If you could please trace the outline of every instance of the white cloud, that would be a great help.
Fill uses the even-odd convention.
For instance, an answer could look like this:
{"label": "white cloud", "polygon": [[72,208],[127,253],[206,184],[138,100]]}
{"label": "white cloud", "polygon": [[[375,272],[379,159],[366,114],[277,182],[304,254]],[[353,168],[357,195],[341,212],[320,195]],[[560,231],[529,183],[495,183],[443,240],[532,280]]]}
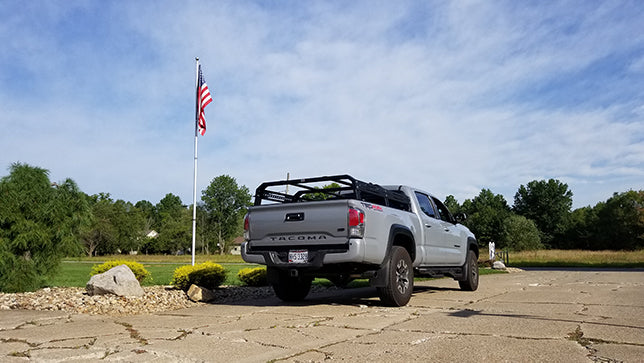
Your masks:
{"label": "white cloud", "polygon": [[[54,179],[73,177],[87,193],[110,192],[117,198],[157,201],[170,191],[189,203],[192,195],[192,169],[194,57],[199,55],[215,101],[206,109],[208,132],[199,141],[199,190],[204,189],[213,177],[227,173],[252,190],[263,180],[330,174],[351,173],[360,178],[384,184],[404,183],[426,188],[441,197],[453,193],[460,201],[476,196],[482,187],[504,195],[510,204],[517,187],[534,179],[561,178],[575,192],[575,206],[594,204],[615,192],[640,187],[644,165],[644,124],[636,109],[644,95],[636,86],[589,90],[584,104],[552,100],[553,82],[580,84],[599,76],[586,70],[607,57],[621,57],[625,69],[600,69],[600,73],[638,72],[643,42],[638,10],[615,4],[506,4],[483,2],[454,2],[441,5],[419,2],[276,4],[222,2],[214,4],[161,2],[143,5],[67,7],[48,14],[37,9],[1,15],[0,37],[16,55],[0,57],[0,79],[2,143],[9,150],[0,160],[5,165],[20,160],[51,169]],[[92,44],[68,34],[80,31],[64,20],[80,12],[103,26],[97,33]],[[11,77],[17,71],[30,73],[39,101],[34,104]],[[23,26],[34,14],[43,17],[42,30]],[[596,102],[608,91],[612,94],[608,105]],[[21,56],[29,60],[22,66],[14,64]]]}

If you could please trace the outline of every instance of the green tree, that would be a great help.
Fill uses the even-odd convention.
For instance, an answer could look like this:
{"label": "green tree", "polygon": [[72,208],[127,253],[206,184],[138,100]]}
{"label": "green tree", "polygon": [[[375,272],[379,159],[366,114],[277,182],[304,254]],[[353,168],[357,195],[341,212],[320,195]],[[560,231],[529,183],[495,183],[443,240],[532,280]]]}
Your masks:
{"label": "green tree", "polygon": [[80,256],[83,252],[81,237],[89,227],[91,222],[91,211],[88,196],[82,192],[73,180],[68,178],[61,183],[52,183],[56,190],[50,211],[54,216],[50,217],[50,221],[56,230],[54,238],[61,241],[59,248],[63,255],[70,256]]}
{"label": "green tree", "polygon": [[61,183],[50,183],[47,170],[15,162],[9,169],[11,174],[0,179],[0,291],[12,292],[33,290],[43,285],[47,278],[56,271],[62,257],[68,254],[76,255],[80,250],[79,236],[89,224],[90,216],[88,204],[85,196],[70,178]]}
{"label": "green tree", "polygon": [[445,200],[444,203],[452,214],[453,215],[455,215],[462,212],[462,208],[456,199],[453,195],[448,195]]}
{"label": "green tree", "polygon": [[511,214],[502,222],[502,235],[499,241],[504,248],[507,248],[513,251],[518,251],[542,249],[543,245],[540,240],[539,231],[534,222],[522,216]]}
{"label": "green tree", "polygon": [[121,253],[138,251],[142,243],[142,239],[145,235],[145,220],[142,212],[131,203],[123,200],[118,200],[113,204],[114,212],[112,223],[117,231],[117,248]]}
{"label": "green tree", "polygon": [[[463,203],[462,210],[468,215],[468,219],[465,221],[465,225],[476,235],[478,241],[483,243],[496,242],[501,241],[503,221],[510,215],[510,208],[502,195],[498,194],[494,194],[488,189],[482,189],[478,196],[471,200],[467,200]],[[497,247],[504,247],[500,245]]]}
{"label": "green tree", "polygon": [[602,248],[634,250],[644,247],[644,190],[636,191],[631,190],[623,193],[616,193],[603,204],[601,208],[597,207],[597,218],[598,220],[596,234]]}
{"label": "green tree", "polygon": [[150,202],[146,200],[141,200],[134,205],[142,214],[144,221],[144,228],[146,233],[155,228],[156,228],[156,224],[158,219],[157,216],[156,207]]}
{"label": "green tree", "polygon": [[593,208],[589,206],[576,209],[570,213],[563,238],[561,243],[559,243],[559,247],[565,249],[590,249],[592,250],[601,249],[597,234],[599,232],[596,227],[599,222],[597,211],[601,209],[605,203],[599,203]]}
{"label": "green tree", "polygon": [[164,253],[177,254],[186,253],[191,247],[191,238],[192,230],[191,223],[192,217],[188,209],[184,209],[180,214],[173,218],[164,219],[159,229],[159,234],[158,238],[154,239],[151,250],[155,253]]}
{"label": "green tree", "polygon": [[110,197],[109,193],[101,193],[90,197],[91,211],[91,225],[83,237],[83,242],[87,256],[93,256],[99,254],[110,254],[115,252],[118,238],[116,229],[112,221],[114,212],[113,201]]}
{"label": "green tree", "polygon": [[154,253],[170,253],[174,254],[183,252],[189,249],[191,245],[191,235],[192,231],[191,223],[192,217],[189,209],[184,206],[178,196],[168,193],[156,206],[156,211],[159,219],[158,226],[159,237],[153,240],[149,249]]}
{"label": "green tree", "polygon": [[[332,197],[332,195],[324,192],[311,192],[303,194],[302,199],[304,200],[315,201],[326,200]],[[322,189],[336,189],[342,187],[337,183],[334,182],[329,184],[322,186]]]}
{"label": "green tree", "polygon": [[122,200],[115,201],[110,197],[109,193],[101,193],[90,197],[92,214],[92,222],[90,227],[83,237],[83,241],[87,255],[124,253],[132,251],[138,251],[144,242],[144,237],[146,230],[145,218],[143,212],[130,203]]}
{"label": "green tree", "polygon": [[233,239],[240,234],[243,228],[243,218],[247,207],[251,205],[251,196],[246,186],[239,186],[234,178],[227,175],[222,175],[213,179],[208,187],[202,191],[202,195],[201,199],[205,210],[208,214],[209,223],[213,226],[213,230],[216,237],[219,249],[221,254],[226,253],[229,249]]}
{"label": "green tree", "polygon": [[205,210],[204,205],[201,203],[197,205],[197,218],[196,229],[197,227],[195,242],[197,248],[201,248],[203,254],[211,254],[211,248],[214,246],[211,246],[211,241],[216,241],[217,237],[217,232],[215,229],[213,224],[209,223],[209,213]]}
{"label": "green tree", "polygon": [[563,238],[555,239],[562,236],[566,230],[569,215],[571,211],[572,203],[572,191],[568,190],[568,185],[552,178],[550,180],[532,181],[525,186],[521,184],[514,198],[514,210],[516,213],[534,221],[540,230],[542,242],[553,247],[561,247],[558,245]]}

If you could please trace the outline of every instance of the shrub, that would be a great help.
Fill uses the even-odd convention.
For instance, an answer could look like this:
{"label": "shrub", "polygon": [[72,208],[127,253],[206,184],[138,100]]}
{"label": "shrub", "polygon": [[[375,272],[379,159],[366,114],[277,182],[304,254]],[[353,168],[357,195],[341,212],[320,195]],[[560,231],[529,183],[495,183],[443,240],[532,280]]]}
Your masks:
{"label": "shrub", "polygon": [[120,265],[124,265],[128,266],[135,276],[137,280],[141,283],[145,281],[151,280],[151,274],[146,270],[142,264],[133,261],[119,260],[112,260],[99,265],[94,265],[90,273],[91,276],[98,274],[103,273],[115,267]]}
{"label": "shrub", "polygon": [[255,268],[247,268],[241,269],[238,273],[238,277],[241,282],[249,286],[255,286],[255,287],[267,285],[267,272],[266,268],[262,267],[257,267]]}
{"label": "shrub", "polygon": [[0,292],[17,292],[32,291],[46,285],[49,278],[53,277],[59,268],[62,257],[77,255],[82,250],[79,242],[81,233],[90,223],[90,210],[87,196],[82,192],[71,178],[53,185],[50,180],[48,170],[19,163],[13,163],[10,168],[10,176],[0,176]]}
{"label": "shrub", "polygon": [[170,284],[179,288],[185,291],[189,289],[192,284],[209,289],[214,289],[222,284],[226,277],[226,271],[221,265],[210,262],[205,262],[200,264],[183,266],[179,267],[175,270]]}
{"label": "shrub", "polygon": [[512,215],[505,219],[502,226],[502,237],[499,242],[506,248],[512,251],[537,250],[543,248],[540,238],[539,231],[535,223],[531,220],[519,215]]}

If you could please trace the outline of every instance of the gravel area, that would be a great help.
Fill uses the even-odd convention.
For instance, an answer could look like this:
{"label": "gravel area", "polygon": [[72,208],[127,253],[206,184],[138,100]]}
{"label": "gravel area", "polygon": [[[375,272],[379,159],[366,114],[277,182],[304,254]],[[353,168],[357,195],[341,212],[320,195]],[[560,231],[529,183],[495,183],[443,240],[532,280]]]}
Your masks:
{"label": "gravel area", "polygon": [[[145,294],[141,297],[121,297],[114,295],[99,295],[91,296],[87,294],[84,288],[45,288],[34,292],[20,293],[0,293],[0,310],[8,310],[17,309],[63,311],[74,313],[111,315],[118,316],[127,315],[150,314],[198,306],[204,304],[190,301],[184,291],[169,287],[159,286],[143,287]],[[274,295],[271,287],[245,287],[232,286],[215,289],[216,299],[211,303],[229,303],[242,300],[268,297]]]}
{"label": "gravel area", "polygon": [[[101,295],[91,296],[87,294],[85,288],[45,288],[34,292],[18,293],[0,293],[0,310],[10,310],[15,309],[64,311],[72,313],[112,315],[117,316],[128,315],[151,314],[198,306],[204,304],[191,301],[183,291],[172,287],[164,286],[144,286],[145,295],[141,297],[121,297],[114,295]],[[220,304],[233,303],[245,300],[261,299],[274,296],[273,288],[269,287],[254,287],[224,286],[214,290],[216,299],[209,303]],[[335,289],[335,287],[312,286],[312,292],[316,292],[329,289]],[[523,271],[516,268],[507,268],[507,272],[518,272]]]}

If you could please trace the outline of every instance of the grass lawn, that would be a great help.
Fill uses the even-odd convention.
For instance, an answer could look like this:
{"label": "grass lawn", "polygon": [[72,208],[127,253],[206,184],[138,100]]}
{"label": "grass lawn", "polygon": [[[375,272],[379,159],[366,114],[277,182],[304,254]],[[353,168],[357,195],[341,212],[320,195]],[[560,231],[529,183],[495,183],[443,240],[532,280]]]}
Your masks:
{"label": "grass lawn", "polygon": [[[638,251],[596,251],[574,250],[540,250],[536,251],[509,252],[509,266],[516,267],[580,267],[603,268],[640,268],[644,267],[644,250]],[[487,257],[488,253],[487,250],[482,250],[480,255]]]}
{"label": "grass lawn", "polygon": [[[58,272],[49,282],[49,286],[64,287],[84,287],[90,278],[90,273],[94,265],[105,262],[101,260],[94,263],[86,261],[73,261],[67,260],[62,263]],[[150,285],[169,285],[175,269],[181,266],[190,264],[190,260],[186,263],[152,262],[135,261],[143,264],[144,268],[152,275],[152,281],[143,283],[143,286]],[[227,272],[226,279],[223,284],[226,285],[240,285],[242,284],[237,277],[237,273],[243,268],[252,267],[256,267],[259,265],[223,263],[223,265]]]}
{"label": "grass lawn", "polygon": [[[539,250],[541,251],[510,252],[510,266],[517,267],[583,267],[606,268],[627,268],[644,267],[644,251],[592,251],[570,250]],[[62,263],[58,272],[49,282],[49,286],[70,287],[84,287],[90,277],[90,272],[94,264],[99,264],[109,260],[122,259],[135,261],[143,264],[146,269],[151,273],[152,281],[145,284],[168,285],[176,268],[191,263],[191,255],[178,256],[164,255],[118,255],[112,256],[69,258]],[[227,271],[227,277],[223,285],[243,285],[236,276],[239,270],[246,267],[255,267],[259,265],[245,264],[239,255],[212,255],[208,256],[196,255],[196,263],[209,261],[222,264]],[[368,286],[368,280],[355,280],[348,287]],[[479,274],[504,273],[499,271],[481,268]],[[327,279],[316,279],[314,283],[322,285],[332,285]],[[488,253],[487,249],[482,249],[480,255],[482,260],[487,259]]]}

